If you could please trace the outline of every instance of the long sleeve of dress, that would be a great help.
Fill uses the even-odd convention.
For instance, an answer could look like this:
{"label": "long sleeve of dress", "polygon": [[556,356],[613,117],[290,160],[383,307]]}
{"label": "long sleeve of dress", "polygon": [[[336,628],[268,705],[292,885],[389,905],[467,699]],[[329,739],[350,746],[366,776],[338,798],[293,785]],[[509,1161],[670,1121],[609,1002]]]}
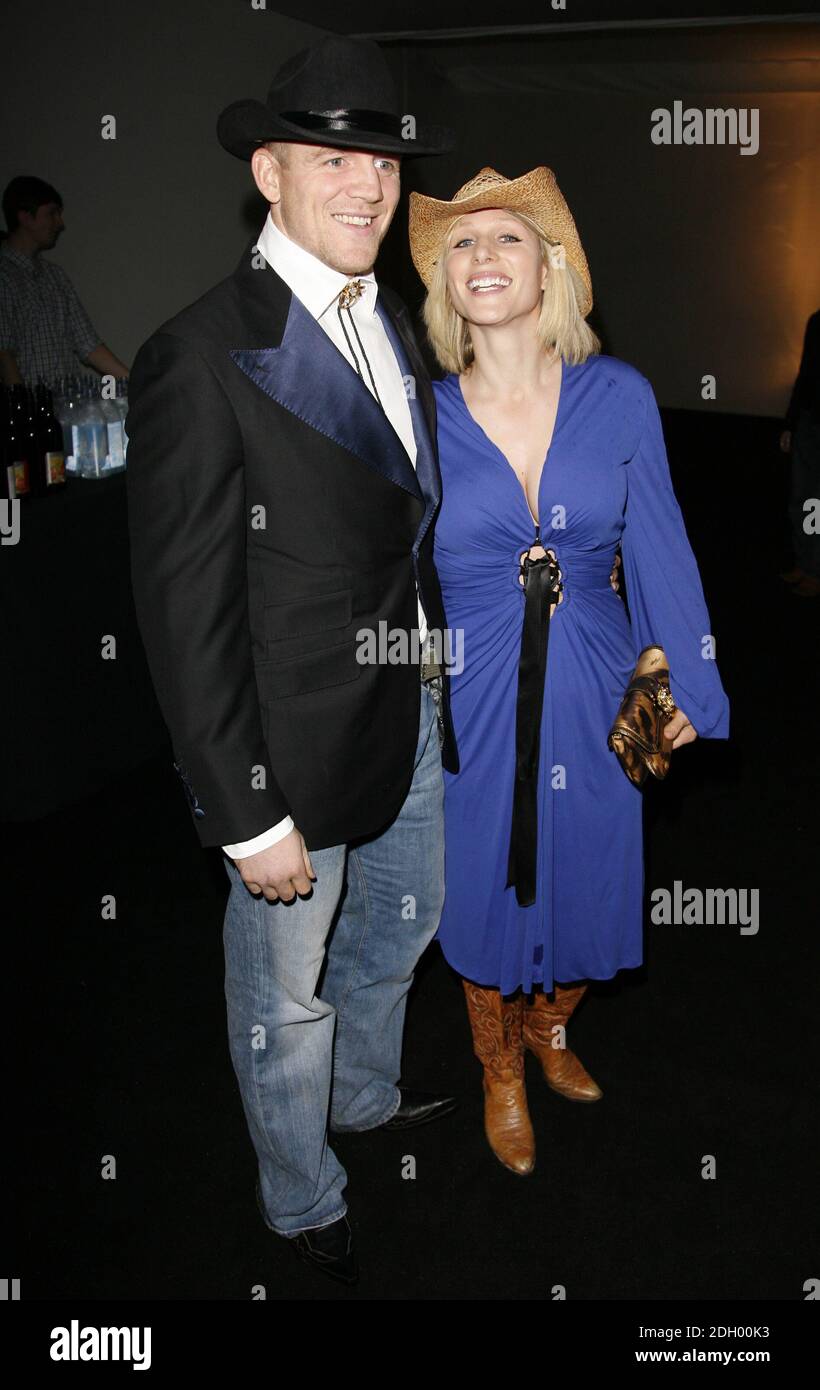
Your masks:
{"label": "long sleeve of dress", "polygon": [[661,421],[652,386],[645,380],[645,418],[637,447],[627,466],[628,490],[621,547],[636,658],[642,647],[657,643],[663,647],[669,660],[671,692],[679,708],[686,714],[700,737],[727,738],[729,731],[729,705],[719,675],[715,658],[717,650],[696,561],[672,485]]}

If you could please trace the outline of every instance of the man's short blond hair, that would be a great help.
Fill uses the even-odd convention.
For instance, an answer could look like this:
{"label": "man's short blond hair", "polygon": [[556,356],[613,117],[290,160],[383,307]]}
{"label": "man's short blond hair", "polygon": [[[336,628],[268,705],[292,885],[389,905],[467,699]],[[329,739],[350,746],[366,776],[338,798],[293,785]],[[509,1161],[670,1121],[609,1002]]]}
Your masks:
{"label": "man's short blond hair", "polygon": [[[584,362],[589,355],[601,352],[601,341],[581,315],[579,305],[584,289],[580,276],[565,258],[556,262],[553,250],[554,245],[537,222],[528,215],[507,209],[510,214],[533,231],[539,239],[543,261],[548,267],[548,278],[543,294],[537,329],[538,341],[546,351],[553,350],[569,364]],[[474,355],[468,322],[454,309],[447,287],[445,262],[451,233],[460,217],[455,217],[446,229],[441,241],[439,255],[423,307],[423,315],[430,343],[440,364],[445,371],[460,374],[473,362]]]}
{"label": "man's short blond hair", "polygon": [[282,167],[288,167],[290,160],[290,142],[270,140],[264,143],[264,147],[276,158]]}

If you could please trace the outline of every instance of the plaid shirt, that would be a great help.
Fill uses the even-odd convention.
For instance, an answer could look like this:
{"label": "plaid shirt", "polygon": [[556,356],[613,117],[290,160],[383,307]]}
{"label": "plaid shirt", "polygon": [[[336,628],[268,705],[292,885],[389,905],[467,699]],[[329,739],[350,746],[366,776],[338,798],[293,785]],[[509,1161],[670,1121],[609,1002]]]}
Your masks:
{"label": "plaid shirt", "polygon": [[101,342],[65,270],[39,255],[30,257],[10,248],[4,240],[0,245],[0,350],[12,353],[24,381],[33,384],[40,375],[49,383],[57,376],[76,372],[78,366]]}

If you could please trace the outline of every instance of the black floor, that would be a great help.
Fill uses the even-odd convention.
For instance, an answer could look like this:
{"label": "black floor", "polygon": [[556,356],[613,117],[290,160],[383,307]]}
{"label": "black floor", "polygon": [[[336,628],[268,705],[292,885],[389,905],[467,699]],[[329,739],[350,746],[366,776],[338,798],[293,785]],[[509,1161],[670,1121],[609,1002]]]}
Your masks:
{"label": "black floor", "polygon": [[[733,720],[729,743],[701,742],[676,754],[670,780],[647,792],[647,892],[659,886],[758,888],[760,931],[744,936],[737,926],[647,926],[645,967],[593,987],[569,1029],[569,1040],[605,1092],[597,1105],[574,1105],[549,1091],[528,1061],[528,1086],[538,1145],[537,1172],[523,1180],[501,1169],[483,1140],[480,1068],[473,1058],[460,986],[434,945],[419,968],[408,1017],[404,1078],[425,1087],[453,1089],[462,1099],[455,1116],[408,1134],[378,1133],[336,1139],[363,1269],[356,1291],[341,1290],[304,1267],[261,1223],[254,1201],[255,1162],[228,1053],[222,991],[221,923],[228,883],[217,854],[200,851],[171,762],[164,756],[45,821],[10,827],[5,899],[8,983],[18,1018],[12,1045],[25,1086],[16,1135],[21,1174],[14,1202],[21,1242],[11,1269],[26,1299],[248,1300],[260,1284],[270,1299],[554,1299],[559,1285],[570,1300],[803,1300],[806,1281],[820,1276],[816,1222],[818,1028],[818,743],[820,603],[794,599],[776,577],[786,558],[781,514],[785,468],[774,447],[774,422],[668,415],[665,420],[675,480],[701,567]],[[103,894],[116,897],[116,920],[101,920]],[[116,1161],[116,1180],[100,1178],[107,1155]],[[401,1176],[408,1156],[415,1160],[415,1178]],[[701,1176],[711,1154],[717,1176]]]}

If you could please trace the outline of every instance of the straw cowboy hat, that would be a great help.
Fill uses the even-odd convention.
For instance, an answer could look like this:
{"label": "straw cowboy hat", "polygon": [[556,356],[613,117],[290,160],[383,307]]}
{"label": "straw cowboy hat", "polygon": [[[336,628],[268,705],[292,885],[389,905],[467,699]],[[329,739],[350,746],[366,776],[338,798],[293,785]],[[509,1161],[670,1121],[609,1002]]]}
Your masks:
{"label": "straw cowboy hat", "polygon": [[255,148],[271,140],[400,154],[404,157],[444,153],[454,145],[452,131],[432,124],[414,129],[412,139],[383,50],[373,41],[330,35],[288,59],[274,75],[265,103],[252,99],[238,99],[223,110],[217,120],[217,137],[224,148],[239,158],[249,160]]}
{"label": "straw cowboy hat", "polygon": [[589,313],[593,302],[591,279],[587,260],[571,214],[551,169],[541,166],[517,178],[509,179],[490,167],[485,167],[459,189],[450,201],[436,199],[414,192],[409,195],[409,234],[412,260],[425,286],[429,288],[444,236],[450,224],[460,215],[487,208],[502,208],[527,214],[537,222],[550,242],[564,246],[567,261],[580,275],[584,288],[579,305],[583,318]]}

